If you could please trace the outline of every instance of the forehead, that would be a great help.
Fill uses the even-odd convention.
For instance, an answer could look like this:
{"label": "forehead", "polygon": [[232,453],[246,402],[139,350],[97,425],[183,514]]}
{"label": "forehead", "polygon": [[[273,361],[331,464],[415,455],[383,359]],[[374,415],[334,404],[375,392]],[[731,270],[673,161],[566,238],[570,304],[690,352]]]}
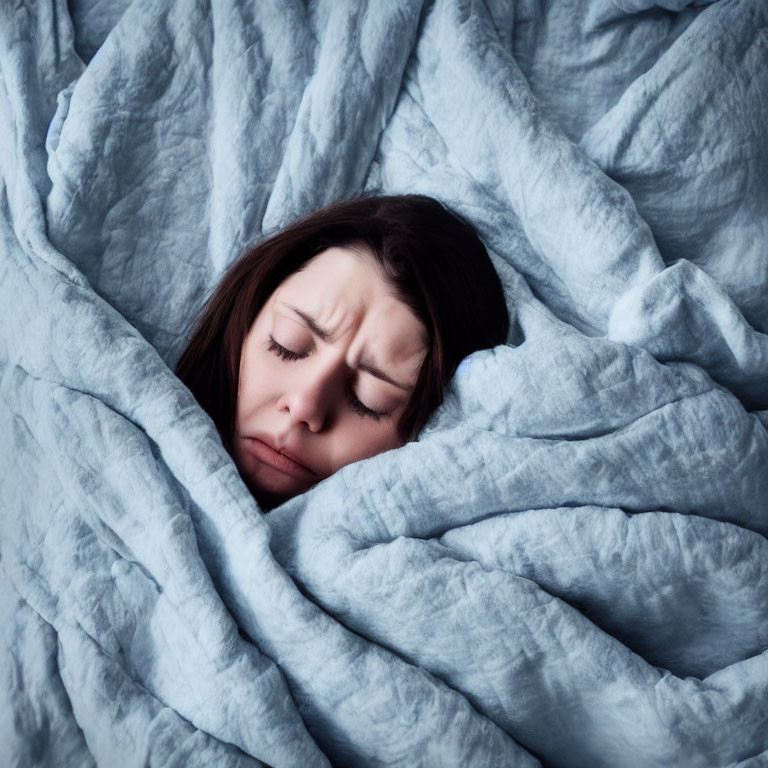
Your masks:
{"label": "forehead", "polygon": [[320,286],[327,291],[346,291],[350,293],[350,298],[365,296],[373,293],[387,293],[394,296],[392,289],[387,283],[383,269],[374,256],[363,246],[334,246],[323,251],[309,260],[302,269],[289,277],[285,282],[300,290]]}
{"label": "forehead", "polygon": [[320,325],[339,337],[362,336],[367,344],[373,344],[384,354],[395,356],[417,352],[425,349],[427,341],[426,329],[413,312],[396,294],[394,288],[387,280],[383,269],[374,256],[361,247],[346,246],[329,248],[309,261],[302,270],[288,277],[275,294],[281,305],[292,305],[311,315]]}

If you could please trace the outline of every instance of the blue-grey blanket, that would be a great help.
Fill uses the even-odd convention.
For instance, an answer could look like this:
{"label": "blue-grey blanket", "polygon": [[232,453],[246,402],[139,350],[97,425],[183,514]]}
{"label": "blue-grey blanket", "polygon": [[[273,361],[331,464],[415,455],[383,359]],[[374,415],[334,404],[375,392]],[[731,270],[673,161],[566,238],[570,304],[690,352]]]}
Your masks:
{"label": "blue-grey blanket", "polygon": [[[763,766],[768,764],[768,92],[768,4],[761,0],[508,0],[133,0],[19,0],[0,4],[0,758],[2,766]],[[242,247],[302,213],[364,189],[436,195],[476,224],[504,281],[513,321],[508,345],[471,355],[458,369],[444,404],[415,443],[350,466],[265,517],[249,494],[209,420],[171,370],[205,298]]]}

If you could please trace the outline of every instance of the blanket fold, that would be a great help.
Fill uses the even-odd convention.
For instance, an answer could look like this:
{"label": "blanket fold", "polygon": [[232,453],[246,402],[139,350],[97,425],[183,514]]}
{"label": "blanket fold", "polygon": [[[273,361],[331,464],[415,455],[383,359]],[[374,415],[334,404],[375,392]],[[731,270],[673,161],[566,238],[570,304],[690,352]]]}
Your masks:
{"label": "blanket fold", "polygon": [[[0,762],[11,765],[434,766],[753,766],[768,755],[768,607],[765,602],[768,519],[768,147],[763,126],[768,115],[768,8],[758,0],[524,4],[460,0],[398,0],[394,3],[101,0],[27,2],[0,7],[0,434]],[[512,320],[508,345],[475,353],[460,364],[442,404],[416,442],[350,466],[266,515],[247,492],[212,423],[171,370],[203,302],[240,250],[303,212],[362,191],[432,194],[472,221],[484,239],[504,285]]]}

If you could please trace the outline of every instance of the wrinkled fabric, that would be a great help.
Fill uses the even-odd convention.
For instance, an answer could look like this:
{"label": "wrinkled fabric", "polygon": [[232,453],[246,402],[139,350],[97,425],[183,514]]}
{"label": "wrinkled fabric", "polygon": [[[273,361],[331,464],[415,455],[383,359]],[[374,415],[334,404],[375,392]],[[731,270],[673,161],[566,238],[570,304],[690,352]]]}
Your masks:
{"label": "wrinkled fabric", "polygon": [[[29,1],[0,6],[0,597],[0,763],[18,766],[757,766],[768,758],[768,160],[768,6],[761,0],[594,0],[395,0],[391,2],[184,0]],[[211,421],[172,372],[200,307],[241,249],[309,210],[363,191],[433,194],[476,225],[502,278],[512,321],[508,343],[463,360],[440,407],[416,442],[350,466],[265,515],[245,488]]]}

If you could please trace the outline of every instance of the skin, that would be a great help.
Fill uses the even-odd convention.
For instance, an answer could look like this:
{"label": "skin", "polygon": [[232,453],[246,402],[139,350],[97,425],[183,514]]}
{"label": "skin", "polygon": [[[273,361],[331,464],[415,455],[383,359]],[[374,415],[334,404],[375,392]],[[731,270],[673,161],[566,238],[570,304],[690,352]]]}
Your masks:
{"label": "skin", "polygon": [[[427,349],[427,331],[409,307],[396,296],[375,259],[362,247],[332,247],[310,260],[305,267],[282,282],[260,311],[244,341],[241,358],[233,454],[240,473],[258,500],[269,506],[303,492],[345,465],[403,445],[396,430],[408,403]],[[396,383],[390,383],[366,368],[369,364]],[[311,328],[312,322],[329,335],[324,339]],[[286,460],[280,453],[290,455],[295,461]]]}

